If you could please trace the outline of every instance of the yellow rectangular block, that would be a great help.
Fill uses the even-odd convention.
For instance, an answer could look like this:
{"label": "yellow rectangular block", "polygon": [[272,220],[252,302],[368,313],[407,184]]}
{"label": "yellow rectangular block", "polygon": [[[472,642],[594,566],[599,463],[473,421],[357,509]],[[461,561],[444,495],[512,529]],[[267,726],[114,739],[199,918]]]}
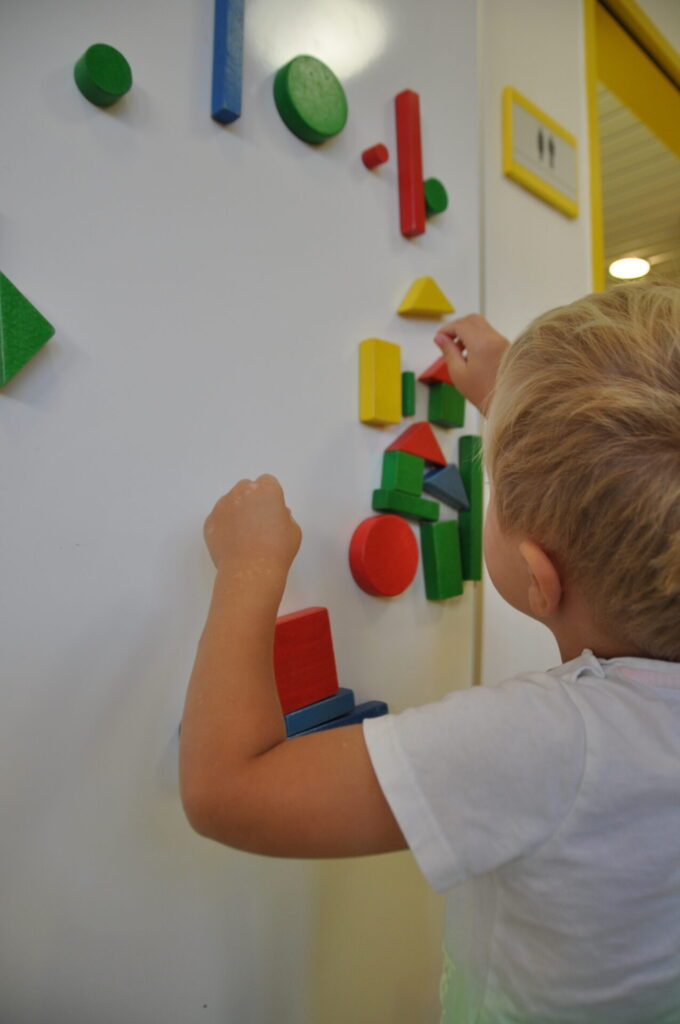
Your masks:
{"label": "yellow rectangular block", "polygon": [[383,425],[402,422],[401,367],[400,348],[397,344],[375,338],[362,340],[359,347],[360,359],[360,420],[366,424]]}

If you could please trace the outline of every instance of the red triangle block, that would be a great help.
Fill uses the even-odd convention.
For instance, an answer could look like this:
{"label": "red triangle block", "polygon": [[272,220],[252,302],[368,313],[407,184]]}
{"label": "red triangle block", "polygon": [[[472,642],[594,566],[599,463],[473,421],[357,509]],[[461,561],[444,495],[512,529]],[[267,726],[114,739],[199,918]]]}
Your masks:
{"label": "red triangle block", "polygon": [[448,370],[445,358],[443,356],[438,359],[426,370],[418,377],[419,381],[429,384],[440,382],[451,384],[453,383]]}
{"label": "red triangle block", "polygon": [[393,450],[405,452],[424,458],[427,462],[443,466],[447,466],[447,461],[441,450],[440,446],[429,423],[419,422],[406,429],[386,450]]}

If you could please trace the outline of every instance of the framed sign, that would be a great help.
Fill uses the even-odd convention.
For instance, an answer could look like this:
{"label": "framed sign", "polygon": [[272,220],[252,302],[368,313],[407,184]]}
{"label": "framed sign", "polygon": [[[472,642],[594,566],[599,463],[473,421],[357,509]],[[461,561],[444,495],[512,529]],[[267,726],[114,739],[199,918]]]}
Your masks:
{"label": "framed sign", "polygon": [[555,207],[568,217],[574,218],[578,216],[577,144],[574,136],[509,85],[503,91],[503,172],[514,181]]}

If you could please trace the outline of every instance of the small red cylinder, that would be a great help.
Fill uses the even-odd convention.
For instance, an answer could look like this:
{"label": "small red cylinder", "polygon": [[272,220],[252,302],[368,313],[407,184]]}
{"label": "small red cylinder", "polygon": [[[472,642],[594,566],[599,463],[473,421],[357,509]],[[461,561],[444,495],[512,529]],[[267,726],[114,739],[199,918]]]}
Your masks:
{"label": "small red cylinder", "polygon": [[363,151],[362,156],[362,160],[366,168],[373,169],[383,163],[387,162],[389,158],[389,153],[387,147],[381,143],[373,146]]}

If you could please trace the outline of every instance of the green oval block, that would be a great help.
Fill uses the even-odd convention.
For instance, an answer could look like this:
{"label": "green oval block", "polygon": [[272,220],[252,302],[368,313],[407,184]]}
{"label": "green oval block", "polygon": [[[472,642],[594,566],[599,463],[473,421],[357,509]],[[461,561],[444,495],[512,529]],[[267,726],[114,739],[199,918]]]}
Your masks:
{"label": "green oval block", "polygon": [[97,43],[90,46],[76,63],[74,69],[74,78],[81,93],[91,102],[100,107],[110,106],[130,90],[132,83],[132,72],[129,64],[124,55],[110,45]]}
{"label": "green oval block", "polygon": [[448,206],[448,195],[445,187],[437,178],[428,178],[424,183],[426,213],[428,216],[444,212]]}
{"label": "green oval block", "polygon": [[348,105],[343,87],[333,72],[322,62],[311,56],[302,55],[294,58],[277,72],[274,81],[274,97],[277,109],[283,121],[292,132],[306,142],[319,144],[339,133],[345,126],[348,114]]}

